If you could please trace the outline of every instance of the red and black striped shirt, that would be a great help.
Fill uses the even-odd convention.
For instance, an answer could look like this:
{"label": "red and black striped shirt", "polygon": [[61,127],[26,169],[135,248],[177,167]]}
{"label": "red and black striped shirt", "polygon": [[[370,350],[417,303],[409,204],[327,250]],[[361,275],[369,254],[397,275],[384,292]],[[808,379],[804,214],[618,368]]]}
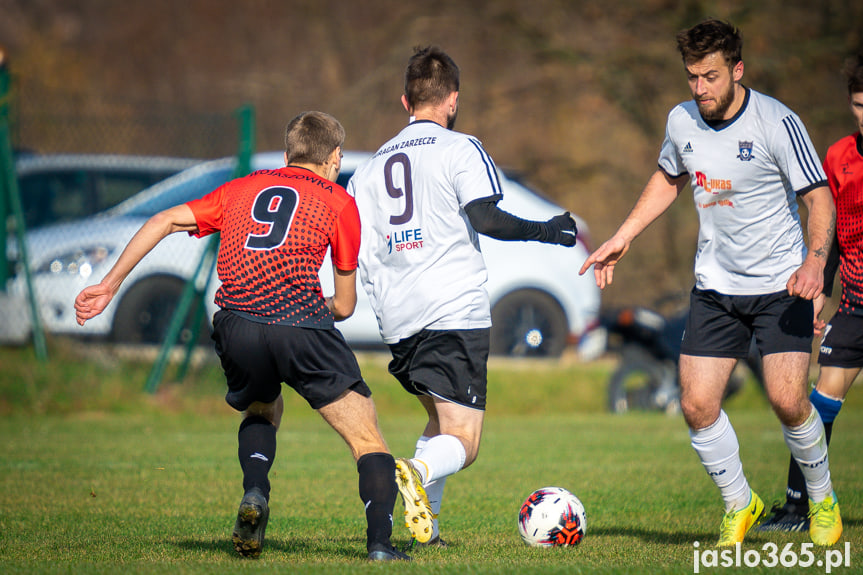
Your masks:
{"label": "red and black striped shirt", "polygon": [[356,270],[360,238],[360,221],[355,202],[342,187],[303,168],[287,167],[275,170],[261,170],[229,182],[202,198],[188,202],[196,218],[199,237],[221,231],[221,243],[216,264],[221,285],[215,296],[215,303],[222,308],[234,311],[252,320],[264,323],[329,329],[335,322],[325,303],[318,274],[328,248],[332,248],[332,261],[335,268],[345,271]]}
{"label": "red and black striped shirt", "polygon": [[[824,163],[824,167],[836,207],[836,237],[834,248],[838,245],[840,278],[842,287],[842,293],[839,310],[845,313],[863,314],[863,141],[859,132],[840,139],[828,149]],[[825,272],[831,282],[836,269],[829,260]]]}

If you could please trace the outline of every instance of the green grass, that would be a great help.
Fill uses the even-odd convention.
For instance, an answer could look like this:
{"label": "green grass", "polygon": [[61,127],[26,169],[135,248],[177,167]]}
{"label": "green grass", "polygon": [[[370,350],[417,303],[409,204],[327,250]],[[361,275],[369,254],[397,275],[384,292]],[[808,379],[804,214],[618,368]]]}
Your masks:
{"label": "green grass", "polygon": [[[272,478],[271,516],[265,552],[257,562],[236,557],[228,540],[240,494],[240,469],[235,457],[238,416],[222,403],[223,385],[218,367],[208,363],[195,368],[184,383],[166,382],[155,396],[141,393],[150,366],[100,352],[99,361],[76,347],[59,347],[48,365],[36,365],[29,350],[0,349],[0,432],[4,440],[0,455],[0,573],[259,573],[281,571],[311,573],[592,573],[693,572],[694,541],[704,549],[716,540],[721,513],[720,497],[692,451],[682,418],[653,414],[614,416],[603,413],[605,380],[613,364],[607,360],[590,364],[492,361],[490,376],[490,401],[479,461],[448,481],[441,526],[450,548],[415,550],[413,564],[383,565],[365,562],[364,523],[355,467],[343,442],[297,397],[289,393]],[[788,457],[777,422],[752,382],[726,406],[741,442],[741,453],[750,483],[768,503],[782,497]],[[830,456],[835,483],[841,502],[852,567],[834,569],[834,573],[860,572],[863,511],[863,396],[854,388],[837,422]],[[588,516],[588,535],[579,547],[567,549],[532,549],[521,544],[515,524],[519,505],[532,490],[548,485],[566,486],[583,500]],[[364,354],[360,363],[376,397],[382,428],[395,455],[409,454],[423,422],[421,409],[386,374],[386,358]],[[750,535],[745,549],[759,549],[770,541],[799,550],[807,535]],[[408,533],[397,521],[394,543],[407,544]],[[780,567],[742,570],[745,572],[800,572]],[[734,572],[728,568],[702,568],[702,572]],[[824,573],[816,565],[803,572]]]}

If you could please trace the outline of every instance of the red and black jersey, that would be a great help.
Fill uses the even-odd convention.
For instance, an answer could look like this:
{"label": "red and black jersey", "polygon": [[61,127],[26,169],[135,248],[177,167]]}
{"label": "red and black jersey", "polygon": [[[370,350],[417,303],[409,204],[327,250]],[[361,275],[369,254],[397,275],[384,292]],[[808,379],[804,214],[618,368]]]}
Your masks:
{"label": "red and black jersey", "polygon": [[840,139],[829,148],[824,163],[824,167],[836,207],[837,216],[836,225],[836,237],[840,258],[839,266],[842,291],[840,310],[846,313],[863,314],[863,161],[861,135],[859,132]]}
{"label": "red and black jersey", "polygon": [[360,236],[360,221],[355,202],[342,187],[303,168],[288,167],[275,170],[261,170],[227,183],[202,198],[187,203],[194,213],[198,227],[197,237],[221,231],[221,242],[216,266],[221,283],[215,297],[215,304],[258,322],[283,325],[329,329],[335,321],[325,303],[318,274],[328,248],[332,247],[332,261],[335,268],[345,271],[356,270]]}

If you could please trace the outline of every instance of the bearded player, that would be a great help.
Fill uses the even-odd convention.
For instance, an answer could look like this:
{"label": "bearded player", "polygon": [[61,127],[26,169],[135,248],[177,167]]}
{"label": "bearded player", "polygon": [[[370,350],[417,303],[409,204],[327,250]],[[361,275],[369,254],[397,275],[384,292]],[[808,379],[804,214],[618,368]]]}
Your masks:
{"label": "bearded player", "polygon": [[[822,292],[824,270],[835,223],[835,208],[821,164],[800,118],[780,102],[743,85],[742,35],[728,22],[711,19],[678,33],[677,40],[692,98],[670,111],[657,168],[636,204],[615,234],[587,258],[580,274],[593,265],[596,282],[602,289],[612,281],[614,267],[629,249],[632,241],[671,205],[689,183],[699,218],[699,234],[695,265],[696,284],[691,293],[689,313],[680,355],[681,406],[693,446],[724,503],[718,546],[735,546],[765,516],[764,504],[744,475],[737,436],[722,405],[725,388],[738,359],[746,356],[753,336],[763,359],[765,390],[793,458],[803,464],[811,514],[810,537],[816,545],[833,545],[843,533],[837,497],[831,481],[823,421],[806,394],[813,333],[813,299]],[[798,197],[808,209],[808,249],[797,209]]]}

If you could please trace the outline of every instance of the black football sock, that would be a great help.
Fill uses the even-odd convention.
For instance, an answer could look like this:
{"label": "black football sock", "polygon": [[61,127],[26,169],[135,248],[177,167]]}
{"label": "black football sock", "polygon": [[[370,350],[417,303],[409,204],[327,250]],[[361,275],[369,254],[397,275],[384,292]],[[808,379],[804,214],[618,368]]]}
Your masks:
{"label": "black football sock", "polygon": [[[808,494],[804,477],[796,461],[792,457],[789,464],[788,483],[786,493],[786,499],[787,503],[796,506],[803,515],[808,511]],[[825,423],[824,424],[826,442],[829,447],[832,432],[833,422]]]}
{"label": "black football sock", "polygon": [[240,425],[238,433],[238,455],[243,474],[243,485],[244,493],[254,487],[260,488],[269,501],[270,485],[268,474],[274,460],[276,451],[276,427],[267,419],[261,416],[251,416],[245,418]]}
{"label": "black football sock", "polygon": [[393,456],[387,453],[368,453],[359,458],[357,465],[359,476],[359,494],[365,506],[367,523],[367,546],[369,550],[374,543],[380,543],[390,546],[393,524],[393,511],[397,496],[397,487],[395,481],[395,462]]}

